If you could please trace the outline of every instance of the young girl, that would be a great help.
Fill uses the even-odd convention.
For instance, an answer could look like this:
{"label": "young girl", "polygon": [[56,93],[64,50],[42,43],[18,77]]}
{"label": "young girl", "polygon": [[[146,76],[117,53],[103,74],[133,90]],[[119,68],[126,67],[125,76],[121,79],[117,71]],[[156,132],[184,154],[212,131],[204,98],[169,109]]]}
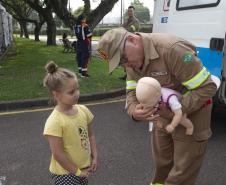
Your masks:
{"label": "young girl", "polygon": [[96,171],[97,165],[97,151],[95,137],[91,125],[93,119],[93,115],[86,106],[77,104],[79,96],[79,88],[78,81],[74,73],[64,68],[58,68],[54,62],[49,62],[46,66],[47,74],[44,79],[44,86],[46,86],[56,102],[56,105],[53,111],[48,118],[46,122],[43,135],[47,138],[52,154],[50,166],[49,170],[50,170],[53,181],[55,185],[87,185],[88,181],[87,177],[92,173]]}

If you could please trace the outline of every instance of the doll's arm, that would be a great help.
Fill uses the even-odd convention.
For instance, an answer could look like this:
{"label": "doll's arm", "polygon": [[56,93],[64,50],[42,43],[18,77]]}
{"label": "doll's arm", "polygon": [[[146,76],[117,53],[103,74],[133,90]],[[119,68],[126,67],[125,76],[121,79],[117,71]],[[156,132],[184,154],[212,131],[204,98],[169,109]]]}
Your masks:
{"label": "doll's arm", "polygon": [[166,130],[170,133],[172,133],[175,128],[180,122],[182,118],[182,114],[183,114],[181,109],[175,109],[177,110],[173,110],[174,115],[172,120],[170,124],[166,126]]}

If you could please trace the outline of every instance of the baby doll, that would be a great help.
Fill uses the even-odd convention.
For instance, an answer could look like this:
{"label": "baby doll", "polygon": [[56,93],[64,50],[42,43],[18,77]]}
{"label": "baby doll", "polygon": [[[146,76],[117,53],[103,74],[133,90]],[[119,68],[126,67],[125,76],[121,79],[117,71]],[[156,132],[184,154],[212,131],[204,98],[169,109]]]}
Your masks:
{"label": "baby doll", "polygon": [[[162,101],[168,105],[174,114],[174,116],[170,124],[166,126],[166,130],[170,133],[172,133],[177,125],[179,124],[183,125],[186,129],[186,133],[187,135],[191,135],[193,134],[193,130],[194,128],[192,123],[186,116],[186,114],[183,114],[181,109],[182,105],[179,101],[180,97],[180,94],[172,89],[166,88],[161,87],[160,83],[155,79],[150,77],[143,77],[138,81],[136,89],[136,96],[138,101],[145,107],[158,107],[158,102]],[[158,120],[157,126],[162,127],[164,127],[159,122]]]}

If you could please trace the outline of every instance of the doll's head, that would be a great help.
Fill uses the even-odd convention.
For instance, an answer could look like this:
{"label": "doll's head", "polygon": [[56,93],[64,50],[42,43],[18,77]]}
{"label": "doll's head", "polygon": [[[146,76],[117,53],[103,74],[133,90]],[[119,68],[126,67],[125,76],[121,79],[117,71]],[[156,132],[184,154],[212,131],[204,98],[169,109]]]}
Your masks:
{"label": "doll's head", "polygon": [[144,77],[140,79],[139,80],[137,84],[136,91],[136,96],[138,101],[142,104],[147,107],[154,107],[158,102],[161,96],[161,86],[159,82],[155,79],[150,77]]}

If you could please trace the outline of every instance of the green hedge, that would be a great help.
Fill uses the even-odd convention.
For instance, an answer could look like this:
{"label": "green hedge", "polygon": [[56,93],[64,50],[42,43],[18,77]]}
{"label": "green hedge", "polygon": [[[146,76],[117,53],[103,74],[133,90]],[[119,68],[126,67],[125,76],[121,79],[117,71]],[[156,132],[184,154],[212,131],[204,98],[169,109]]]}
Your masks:
{"label": "green hedge", "polygon": [[[93,35],[96,36],[100,36],[104,34],[104,33],[110,29],[115,28],[117,28],[117,26],[110,26],[106,27],[96,27],[93,31]],[[148,33],[152,32],[152,26],[151,24],[149,25],[141,25],[140,28],[140,32],[143,32]],[[57,35],[63,35],[63,33],[67,33],[67,34],[72,36],[74,35],[73,30],[67,29],[58,29],[57,31]],[[40,33],[40,35],[46,35],[46,30],[42,30]],[[14,30],[14,34],[20,34],[20,30]],[[34,34],[34,31],[32,30],[28,32],[30,33],[28,34]]]}
{"label": "green hedge", "polygon": [[[63,33],[67,33],[69,35],[74,35],[73,30],[67,29],[58,29],[57,32],[56,36],[57,35],[63,35]],[[40,35],[46,35],[46,30],[41,30],[40,33]],[[14,34],[20,34],[20,30],[14,30]],[[28,32],[29,34],[34,35],[34,31],[32,30]]]}
{"label": "green hedge", "polygon": [[[96,36],[100,36],[104,34],[104,33],[110,29],[115,28],[117,27],[96,27],[93,31],[93,35]],[[152,31],[152,25],[141,25],[140,28],[140,30],[138,31],[146,33],[151,33]]]}

